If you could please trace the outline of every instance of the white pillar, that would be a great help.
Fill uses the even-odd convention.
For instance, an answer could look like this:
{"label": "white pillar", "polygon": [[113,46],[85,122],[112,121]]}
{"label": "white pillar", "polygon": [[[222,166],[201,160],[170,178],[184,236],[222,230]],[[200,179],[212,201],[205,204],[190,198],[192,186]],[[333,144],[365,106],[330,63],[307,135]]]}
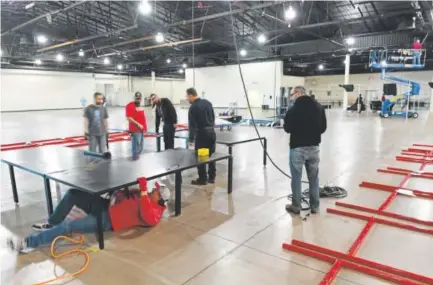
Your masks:
{"label": "white pillar", "polygon": [[430,90],[431,95],[430,96],[430,100],[429,109],[432,114],[433,112],[433,89]]}
{"label": "white pillar", "polygon": [[[344,85],[350,84],[349,83],[350,65],[350,54],[346,54],[345,59],[345,68]],[[345,111],[348,105],[348,93],[345,91],[344,90],[343,105]]]}
{"label": "white pillar", "polygon": [[155,73],[153,70],[151,73],[151,81],[152,93],[156,92],[155,91]]}

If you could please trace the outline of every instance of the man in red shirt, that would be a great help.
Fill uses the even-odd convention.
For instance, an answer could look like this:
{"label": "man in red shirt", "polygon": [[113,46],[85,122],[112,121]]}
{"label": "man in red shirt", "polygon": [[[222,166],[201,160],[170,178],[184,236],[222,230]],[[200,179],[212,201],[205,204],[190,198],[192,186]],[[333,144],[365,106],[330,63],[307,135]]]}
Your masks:
{"label": "man in red shirt", "polygon": [[420,58],[421,60],[422,46],[423,48],[421,41],[420,43],[420,39],[415,39],[414,43],[412,44],[413,60],[413,65],[421,65]]}
{"label": "man in red shirt", "polygon": [[143,132],[147,132],[147,124],[144,109],[140,106],[142,98],[142,94],[140,92],[136,92],[134,96],[134,100],[126,105],[126,116],[129,123],[129,131],[131,135],[132,149],[132,155],[133,159],[137,159],[142,152],[143,148]]}
{"label": "man in red shirt", "polygon": [[[13,250],[18,252],[25,251],[51,243],[57,237],[63,235],[69,235],[73,233],[83,233],[94,232],[97,224],[96,212],[101,210],[96,208],[94,203],[95,199],[91,194],[74,189],[70,189],[63,197],[54,211],[49,217],[47,222],[33,224],[32,229],[39,232],[30,235],[23,239],[13,237],[7,238],[7,245]],[[137,226],[154,226],[161,220],[162,215],[166,208],[165,202],[162,198],[160,193],[159,186],[156,185],[152,192],[148,193],[147,182],[146,178],[138,178],[139,189],[130,189],[131,198],[128,198],[123,190],[115,191],[109,200],[98,196],[102,211],[101,216],[103,231],[115,231]],[[78,208],[82,210],[83,216],[72,220],[68,220],[68,215],[74,208]]]}

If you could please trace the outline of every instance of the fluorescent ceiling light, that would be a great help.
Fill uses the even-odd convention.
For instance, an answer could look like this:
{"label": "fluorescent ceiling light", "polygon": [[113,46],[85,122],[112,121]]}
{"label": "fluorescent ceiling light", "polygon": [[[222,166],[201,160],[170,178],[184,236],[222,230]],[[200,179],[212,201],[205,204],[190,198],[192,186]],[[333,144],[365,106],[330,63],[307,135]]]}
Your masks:
{"label": "fluorescent ceiling light", "polygon": [[157,33],[155,37],[156,42],[161,43],[164,41],[164,37],[162,33]]}
{"label": "fluorescent ceiling light", "polygon": [[169,58],[165,61],[169,64],[171,63],[171,59]]}
{"label": "fluorescent ceiling light", "polygon": [[183,63],[182,66],[183,69],[187,68],[187,64],[185,63]]}
{"label": "fluorescent ceiling light", "polygon": [[239,52],[242,57],[245,57],[247,55],[247,51],[245,49],[241,49],[240,52]]}
{"label": "fluorescent ceiling light", "polygon": [[107,58],[104,58],[103,62],[105,65],[109,65],[110,63],[110,59],[106,57]]}
{"label": "fluorescent ceiling light", "polygon": [[118,64],[117,67],[118,70],[122,70],[123,69],[123,65],[122,64]]}
{"label": "fluorescent ceiling light", "polygon": [[39,59],[36,59],[34,63],[37,65],[41,65],[42,63],[43,62]]}
{"label": "fluorescent ceiling light", "polygon": [[261,42],[261,44],[266,42],[266,36],[264,34],[260,34],[257,39],[260,44]]}
{"label": "fluorescent ceiling light", "polygon": [[324,69],[324,65],[322,64],[321,63],[318,67],[319,70],[323,70]]}
{"label": "fluorescent ceiling light", "polygon": [[83,50],[81,48],[79,52],[78,53],[78,54],[80,57],[84,57],[85,54]]}
{"label": "fluorescent ceiling light", "polygon": [[56,59],[56,60],[60,62],[64,60],[64,56],[61,54],[57,54]]}
{"label": "fluorescent ceiling light", "polygon": [[149,15],[151,13],[152,9],[151,5],[147,2],[149,1],[142,1],[138,8],[140,13],[143,15]]}
{"label": "fluorescent ceiling light", "polygon": [[296,11],[291,7],[293,6],[289,6],[289,7],[285,12],[285,19],[287,20],[291,20],[295,18],[296,16]]}
{"label": "fluorescent ceiling light", "polygon": [[180,69],[179,68],[178,73],[183,74],[184,72],[184,70],[183,69]]}
{"label": "fluorescent ceiling light", "polygon": [[36,5],[34,4],[36,3],[32,2],[31,3],[26,5],[25,8],[26,10],[32,8],[32,7]]}
{"label": "fluorescent ceiling light", "polygon": [[355,43],[355,39],[352,37],[350,37],[346,39],[346,43],[349,45],[353,45]]}
{"label": "fluorescent ceiling light", "polygon": [[43,44],[47,42],[47,37],[43,35],[38,35],[36,38],[39,43]]}

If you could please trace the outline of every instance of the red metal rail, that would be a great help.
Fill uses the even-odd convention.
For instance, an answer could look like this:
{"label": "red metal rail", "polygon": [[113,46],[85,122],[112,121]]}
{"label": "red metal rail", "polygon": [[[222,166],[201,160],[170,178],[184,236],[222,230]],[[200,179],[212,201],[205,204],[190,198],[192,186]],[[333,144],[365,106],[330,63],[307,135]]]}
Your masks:
{"label": "red metal rail", "polygon": [[393,192],[399,190],[411,191],[413,195],[422,198],[433,199],[433,193],[409,188],[403,187],[394,186],[382,184],[370,182],[367,182],[363,181],[359,186],[361,187],[378,190],[389,192]]}
{"label": "red metal rail", "polygon": [[[346,254],[338,252],[311,244],[296,240],[292,240],[292,244],[283,243],[283,248],[289,250],[319,259],[324,261],[334,263],[320,283],[320,285],[331,284],[335,279],[339,271],[343,267],[393,282],[397,284],[414,285],[429,284],[433,285],[433,278],[413,273],[354,256],[373,226],[373,225],[378,224],[386,225],[431,235],[433,235],[433,229],[419,227],[409,224],[385,219],[378,217],[351,212],[328,208],[326,212],[368,221]],[[386,211],[387,208],[398,195],[400,190],[410,191],[415,196],[421,198],[433,199],[433,193],[403,187],[411,177],[419,177],[429,179],[433,179],[433,173],[423,171],[426,165],[433,162],[430,158],[433,158],[433,145],[429,146],[425,145],[415,145],[413,146],[432,147],[431,151],[422,150],[410,148],[402,152],[417,153],[423,153],[422,158],[413,158],[401,156],[397,156],[397,160],[422,163],[418,171],[416,171],[400,168],[389,167],[385,169],[380,169],[379,172],[397,174],[406,176],[397,186],[386,185],[368,182],[362,182],[360,186],[389,192],[391,193],[378,209],[341,202],[336,202],[337,206],[389,217],[405,221],[421,224],[425,226],[433,226],[433,221],[419,219],[399,214]]]}
{"label": "red metal rail", "polygon": [[[76,147],[89,145],[88,144],[87,140],[85,140],[84,136],[72,136],[74,137],[60,138],[40,140],[28,142],[24,142],[9,144],[5,144],[1,145],[0,150],[3,151],[15,150],[29,148],[44,146],[51,145],[63,145],[67,147]],[[130,137],[128,132],[112,132],[114,133],[109,133],[109,137],[108,142],[129,141]],[[144,134],[144,137],[155,137],[155,134]]]}

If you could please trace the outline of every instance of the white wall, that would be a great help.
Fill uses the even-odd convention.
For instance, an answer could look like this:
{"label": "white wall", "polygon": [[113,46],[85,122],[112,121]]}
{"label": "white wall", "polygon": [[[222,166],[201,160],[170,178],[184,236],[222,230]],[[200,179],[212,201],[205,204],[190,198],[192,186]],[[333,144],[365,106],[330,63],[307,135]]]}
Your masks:
{"label": "white wall", "polygon": [[289,87],[304,86],[305,84],[305,79],[304,77],[292,76],[282,76],[281,85],[284,87]]}
{"label": "white wall", "polygon": [[81,105],[81,98],[84,96],[88,101],[92,99],[92,95],[95,91],[95,86],[92,74],[80,73],[68,73],[22,70],[5,70],[1,69],[1,111],[30,110],[46,109],[79,108]]}
{"label": "white wall", "polygon": [[[307,90],[312,90],[318,100],[324,100],[329,99],[338,100],[336,99],[342,100],[344,90],[337,85],[344,83],[344,75],[331,75],[329,76],[314,76],[305,78],[305,86]],[[358,88],[360,88],[361,94],[365,95],[365,91],[369,91],[370,95],[376,93],[379,99],[382,94],[384,83],[393,83],[388,81],[381,81],[381,73],[370,73],[366,74],[350,74],[350,84],[355,84],[355,91],[349,94],[349,102],[353,102],[358,94]],[[432,90],[427,83],[433,81],[433,71],[412,71],[410,72],[395,72],[389,73],[389,75],[404,78],[421,83],[420,99],[428,100],[432,94]],[[397,85],[397,90],[398,94],[408,91],[407,87],[401,85]],[[331,89],[332,93],[332,98],[328,98],[326,91]]]}
{"label": "white wall", "polygon": [[[195,87],[198,93],[213,103],[214,107],[227,107],[230,102],[236,101],[239,107],[247,107],[244,91],[238,67],[238,65],[228,65],[226,66],[194,68],[195,76],[195,86],[193,83],[193,69],[186,69],[185,80],[186,87]],[[266,62],[242,64],[241,67],[251,106],[260,108],[263,103],[268,104],[272,109],[274,106],[274,94],[279,97],[282,77],[282,61],[277,61],[273,62]]]}
{"label": "white wall", "polygon": [[135,92],[140,91],[145,98],[153,92],[158,94],[158,95],[174,99],[174,103],[179,103],[180,99],[184,97],[185,91],[185,87],[184,80],[157,78],[152,86],[151,77],[137,77],[103,74],[64,72],[41,71],[37,70],[19,70],[1,69],[0,77],[1,87],[1,111],[39,110],[48,109],[58,109],[81,108],[82,104],[81,101],[83,97],[87,100],[87,104],[93,101],[93,93],[97,91],[105,94],[105,88],[108,83],[113,85],[115,95],[113,101],[113,105],[120,106],[124,106],[131,101]]}
{"label": "white wall", "polygon": [[155,93],[159,96],[169,98],[175,104],[179,104],[181,99],[184,99],[186,89],[185,84],[185,80],[180,79],[155,78],[155,84],[153,85],[150,77],[132,77],[132,88],[134,91],[139,91],[146,97],[150,95],[151,93]]}

